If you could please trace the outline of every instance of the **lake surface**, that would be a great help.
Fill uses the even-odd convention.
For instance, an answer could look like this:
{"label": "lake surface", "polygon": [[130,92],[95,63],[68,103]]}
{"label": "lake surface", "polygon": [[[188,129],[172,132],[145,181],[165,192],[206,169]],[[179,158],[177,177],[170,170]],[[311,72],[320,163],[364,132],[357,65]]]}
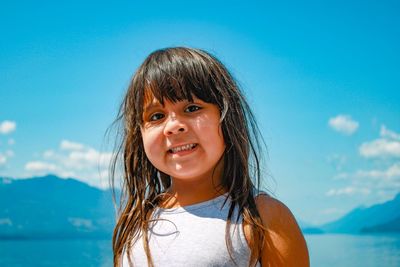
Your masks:
{"label": "lake surface", "polygon": [[75,267],[86,266],[94,266],[99,267],[112,266],[112,257],[111,240],[93,240],[83,239],[81,240],[12,240],[0,241],[0,266],[9,267],[24,266],[57,266],[64,267],[71,266]]}
{"label": "lake surface", "polygon": [[325,234],[323,235],[307,235],[305,236],[309,249],[310,254],[311,266],[322,267],[334,267],[338,266],[343,267],[400,267],[400,234],[363,235]]}
{"label": "lake surface", "polygon": [[[339,235],[328,234],[324,235],[305,235],[310,252],[311,262],[311,266],[320,267],[348,267],[382,267],[396,267],[400,266],[400,235]],[[112,266],[111,240],[2,240],[0,243],[0,266],[8,267],[23,266],[77,266]]]}

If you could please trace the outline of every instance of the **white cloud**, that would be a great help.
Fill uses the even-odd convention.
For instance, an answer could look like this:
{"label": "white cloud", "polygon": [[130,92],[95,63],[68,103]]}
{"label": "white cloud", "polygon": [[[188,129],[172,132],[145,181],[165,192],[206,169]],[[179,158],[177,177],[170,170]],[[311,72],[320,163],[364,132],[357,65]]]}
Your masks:
{"label": "white cloud", "polygon": [[5,225],[12,226],[13,224],[10,218],[0,218],[0,225]]}
{"label": "white cloud", "polygon": [[0,166],[5,165],[7,163],[8,159],[14,156],[14,151],[10,150],[5,151],[4,153],[0,153]]}
{"label": "white cloud", "polygon": [[112,152],[101,152],[89,146],[80,143],[64,140],[63,140],[57,150],[49,149],[40,154],[43,160],[26,166],[26,170],[30,171],[29,175],[41,173],[42,174],[51,173],[64,178],[75,178],[96,187],[105,188],[109,187],[108,178],[108,169],[112,156]]}
{"label": "white cloud", "polygon": [[333,196],[348,195],[361,194],[366,195],[370,194],[371,190],[367,188],[360,188],[352,186],[348,186],[343,188],[337,189],[331,189],[325,194],[328,196]]}
{"label": "white cloud", "polygon": [[[334,180],[341,180],[341,183],[348,181],[347,185],[341,188],[332,189],[325,193],[328,196],[341,196],[345,195],[350,196],[358,194],[359,195],[366,195],[371,194],[382,199],[388,199],[400,191],[400,161],[398,160],[400,157],[400,134],[388,129],[385,125],[382,125],[380,129],[380,135],[377,139],[367,142],[362,143],[359,148],[360,155],[365,158],[379,158],[379,160],[373,162],[376,167],[359,169],[352,172],[339,172],[334,176]],[[333,161],[338,157],[331,157],[330,160]]]}
{"label": "white cloud", "polygon": [[0,166],[5,164],[7,161],[7,157],[4,155],[0,153]]}
{"label": "white cloud", "polygon": [[45,159],[49,159],[53,157],[55,154],[56,153],[52,150],[46,150],[43,154],[43,156]]}
{"label": "white cloud", "polygon": [[400,157],[400,142],[396,141],[392,141],[384,139],[379,139],[369,142],[362,143],[359,149],[359,153],[364,157],[370,158],[375,157]]}
{"label": "white cloud", "polygon": [[54,174],[56,174],[61,177],[66,178],[75,178],[79,180],[80,179],[80,180],[84,180],[84,177],[82,178],[79,177],[77,173],[73,171],[69,170],[59,170]]}
{"label": "white cloud", "polygon": [[5,153],[7,157],[13,157],[15,155],[13,150],[7,150]]}
{"label": "white cloud", "polygon": [[367,158],[377,158],[400,157],[400,135],[394,132],[389,130],[383,125],[381,127],[380,134],[381,138],[369,142],[365,142],[360,146],[359,151],[360,155]]}
{"label": "white cloud", "polygon": [[15,144],[15,140],[12,138],[11,137],[8,141],[8,145],[10,145],[10,146]]}
{"label": "white cloud", "polygon": [[359,126],[359,123],[351,118],[350,116],[346,115],[338,115],[338,116],[331,118],[330,118],[328,123],[331,128],[343,134],[347,135],[351,135],[356,132]]}
{"label": "white cloud", "polygon": [[397,162],[390,166],[385,170],[367,170],[369,171],[360,170],[356,172],[355,176],[360,177],[365,177],[383,179],[389,179],[396,178],[396,177],[400,178],[400,162]]}
{"label": "white cloud", "polygon": [[89,229],[94,227],[93,226],[92,220],[81,218],[74,218],[70,217],[72,218],[68,218],[68,220],[73,226],[78,227],[85,228]]}
{"label": "white cloud", "polygon": [[1,122],[0,125],[0,134],[8,134],[12,132],[16,129],[16,122],[12,121],[4,120],[6,121]]}
{"label": "white cloud", "polygon": [[25,166],[25,169],[28,171],[36,172],[51,171],[55,171],[57,168],[57,166],[53,164],[47,162],[37,161],[30,161],[32,162],[28,162]]}
{"label": "white cloud", "polygon": [[346,187],[338,189],[332,189],[327,192],[326,195],[329,196],[346,195],[363,194],[365,195],[373,192],[381,198],[385,196],[391,196],[395,193],[400,192],[400,162],[396,162],[384,169],[380,169],[358,170],[352,173],[340,173],[335,176],[335,179],[343,179],[347,180],[351,183]]}
{"label": "white cloud", "polygon": [[84,145],[79,143],[66,140],[62,140],[60,144],[60,149],[63,150],[81,150],[85,148],[85,146]]}
{"label": "white cloud", "polygon": [[99,168],[107,168],[112,157],[112,153],[106,152],[102,153],[92,148],[88,148],[81,151],[71,151],[64,159],[64,165],[70,168],[74,169]]}
{"label": "white cloud", "polygon": [[385,125],[382,125],[380,131],[380,135],[381,137],[395,140],[399,140],[400,142],[400,134],[397,133],[388,129],[387,129]]}

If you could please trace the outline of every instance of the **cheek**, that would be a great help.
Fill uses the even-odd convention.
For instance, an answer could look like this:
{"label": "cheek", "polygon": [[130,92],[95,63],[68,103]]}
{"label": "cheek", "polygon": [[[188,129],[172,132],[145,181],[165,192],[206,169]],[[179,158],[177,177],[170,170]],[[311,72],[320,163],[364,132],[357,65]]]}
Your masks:
{"label": "cheek", "polygon": [[217,154],[223,153],[225,149],[225,142],[224,140],[222,128],[216,125],[212,127],[208,127],[204,128],[202,132],[208,133],[204,135],[203,136],[203,140],[212,151]]}
{"label": "cheek", "polygon": [[158,144],[157,134],[152,131],[151,131],[145,130],[147,131],[142,131],[142,139],[144,148],[146,155],[151,162],[153,162],[155,160],[155,156],[160,154],[161,147],[159,143]]}
{"label": "cheek", "polygon": [[214,148],[219,149],[222,145],[225,149],[225,145],[223,132],[221,123],[219,121],[219,117],[215,116],[215,118],[212,117],[198,118],[196,122],[192,127],[195,129],[198,134],[200,134],[206,143],[211,143]]}

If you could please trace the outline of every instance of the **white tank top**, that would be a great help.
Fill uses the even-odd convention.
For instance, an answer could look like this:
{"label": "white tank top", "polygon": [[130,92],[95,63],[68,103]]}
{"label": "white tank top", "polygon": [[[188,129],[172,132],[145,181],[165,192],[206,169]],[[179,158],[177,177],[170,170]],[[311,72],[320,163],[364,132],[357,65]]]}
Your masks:
{"label": "white tank top", "polygon": [[[152,217],[159,219],[149,224],[149,246],[154,266],[159,267],[180,266],[184,267],[225,266],[248,266],[250,255],[250,250],[244,235],[243,228],[243,220],[241,216],[237,224],[232,222],[231,229],[232,251],[232,256],[235,262],[232,261],[229,255],[225,239],[226,218],[228,214],[230,203],[229,199],[223,206],[226,195],[222,195],[217,198],[193,205],[168,209],[160,208],[155,209]],[[131,248],[131,259],[135,267],[148,266],[146,257],[141,237]],[[128,260],[126,251],[123,255],[122,267],[129,267]],[[237,208],[234,213],[233,218],[236,218]],[[259,262],[255,266],[260,267]]]}

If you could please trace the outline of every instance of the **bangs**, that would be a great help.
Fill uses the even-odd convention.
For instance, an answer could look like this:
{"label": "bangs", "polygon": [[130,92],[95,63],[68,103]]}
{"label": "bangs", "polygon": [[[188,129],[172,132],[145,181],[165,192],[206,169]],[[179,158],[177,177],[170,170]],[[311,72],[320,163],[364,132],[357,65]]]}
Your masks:
{"label": "bangs", "polygon": [[186,51],[179,51],[182,53],[170,53],[170,51],[160,50],[150,55],[141,67],[141,77],[136,82],[136,94],[138,98],[144,100],[136,102],[141,106],[137,106],[139,113],[143,114],[143,108],[155,99],[164,105],[165,99],[174,103],[179,101],[186,100],[192,103],[194,96],[205,102],[214,104],[218,106],[220,110],[224,110],[224,99],[221,86],[215,78],[214,74],[217,70],[211,68],[216,65],[206,62],[207,58],[204,58],[199,55],[190,53]]}

